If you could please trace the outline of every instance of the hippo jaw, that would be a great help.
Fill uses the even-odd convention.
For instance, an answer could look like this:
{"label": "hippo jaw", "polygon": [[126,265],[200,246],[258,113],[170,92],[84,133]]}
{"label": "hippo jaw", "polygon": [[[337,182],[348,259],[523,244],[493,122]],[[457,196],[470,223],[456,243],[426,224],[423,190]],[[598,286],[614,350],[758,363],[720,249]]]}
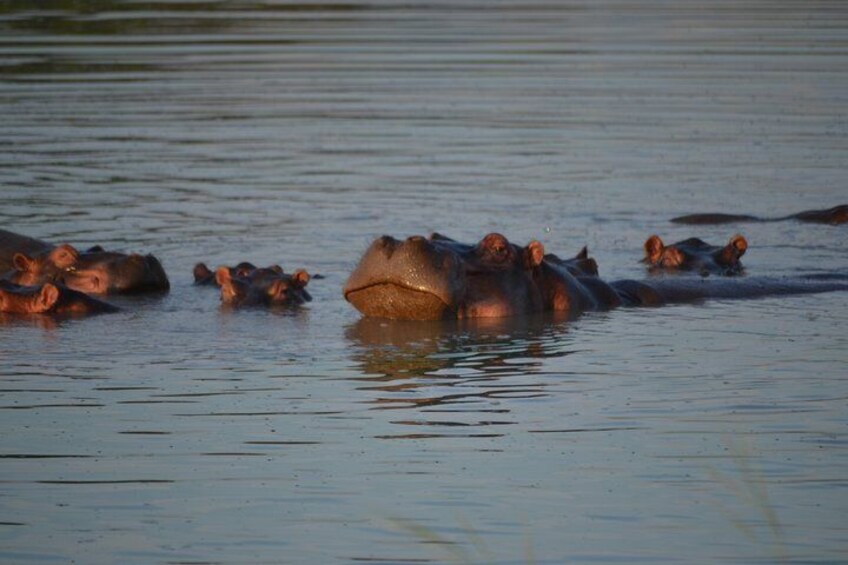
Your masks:
{"label": "hippo jaw", "polygon": [[344,293],[345,298],[365,316],[372,317],[395,319],[432,320],[455,317],[456,308],[451,306],[446,300],[428,289],[416,289],[402,284],[386,281],[376,283],[361,287],[354,287],[346,286]]}
{"label": "hippo jaw", "polygon": [[372,243],[349,278],[343,290],[344,297],[365,316],[398,319],[428,320],[454,317],[464,294],[464,267],[454,251],[435,241],[416,236],[400,241],[384,235]]}

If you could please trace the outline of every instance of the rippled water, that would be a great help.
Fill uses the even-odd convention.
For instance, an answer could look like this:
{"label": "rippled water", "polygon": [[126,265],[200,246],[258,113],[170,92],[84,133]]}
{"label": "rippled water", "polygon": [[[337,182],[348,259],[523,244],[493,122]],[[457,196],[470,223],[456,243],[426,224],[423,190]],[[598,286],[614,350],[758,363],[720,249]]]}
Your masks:
{"label": "rippled water", "polygon": [[[0,227],[45,239],[155,253],[171,275],[172,291],[165,297],[115,299],[124,312],[82,320],[0,319],[0,561],[7,563],[402,563],[839,562],[848,554],[848,405],[848,295],[843,293],[590,314],[568,324],[544,318],[435,324],[364,321],[339,295],[344,279],[373,236],[441,232],[469,242],[498,230],[521,244],[538,237],[550,251],[570,255],[587,243],[606,277],[640,277],[641,243],[653,232],[670,241],[696,235],[717,243],[742,230],[750,244],[745,266],[755,274],[845,273],[848,229],[790,223],[685,228],[667,222],[677,214],[716,210],[774,216],[846,202],[848,10],[843,2],[489,2],[393,3],[11,1],[0,4]],[[191,287],[191,267],[200,259],[212,265],[248,260],[324,274],[309,285],[315,301],[296,312],[221,311],[215,290]]]}

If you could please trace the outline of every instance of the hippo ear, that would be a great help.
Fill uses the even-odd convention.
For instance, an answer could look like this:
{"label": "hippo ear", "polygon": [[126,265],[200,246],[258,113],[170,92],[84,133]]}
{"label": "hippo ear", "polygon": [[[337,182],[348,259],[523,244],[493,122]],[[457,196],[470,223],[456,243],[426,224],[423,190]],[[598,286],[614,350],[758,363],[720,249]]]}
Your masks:
{"label": "hippo ear", "polygon": [[34,311],[41,313],[49,311],[56,303],[59,298],[59,289],[51,283],[45,283],[39,292],[34,305]]}
{"label": "hippo ear", "polygon": [[105,252],[104,248],[100,245],[96,245],[91,247],[86,250],[86,253],[101,253]]}
{"label": "hippo ear", "polygon": [[76,263],[79,257],[79,252],[72,246],[68,244],[63,244],[58,246],[50,252],[50,258],[54,265],[61,269],[66,269]]}
{"label": "hippo ear", "polygon": [[588,247],[584,246],[581,250],[575,257],[575,259],[582,260],[588,259],[589,258],[588,253]]}
{"label": "hippo ear", "polygon": [[305,288],[311,278],[307,271],[299,268],[292,276],[292,283],[296,286],[300,288]]}
{"label": "hippo ear", "polygon": [[727,246],[722,249],[717,259],[726,264],[731,265],[737,262],[747,249],[747,240],[741,235],[738,234],[733,236]]}
{"label": "hippo ear", "polygon": [[432,232],[428,238],[432,241],[447,241],[451,242],[455,241],[455,240],[440,233],[436,232]]}
{"label": "hippo ear", "polygon": [[215,279],[218,284],[222,286],[231,282],[231,276],[230,269],[225,266],[221,266],[216,269],[215,275]]}
{"label": "hippo ear", "polygon": [[221,300],[226,303],[234,301],[238,295],[233,279],[231,277],[229,268],[225,266],[221,266],[216,270],[215,279],[221,290]]}
{"label": "hippo ear", "polygon": [[728,245],[734,249],[735,249],[737,253],[737,257],[741,257],[746,251],[748,246],[747,241],[741,234],[737,234],[732,237]]}
{"label": "hippo ear", "polygon": [[13,257],[13,265],[16,270],[23,272],[29,272],[34,270],[35,264],[35,260],[28,256],[22,253],[15,253]]}
{"label": "hippo ear", "polygon": [[196,283],[200,281],[211,277],[213,274],[206,264],[201,262],[196,264],[193,270],[194,279]]}
{"label": "hippo ear", "polygon": [[271,270],[280,275],[284,274],[284,271],[280,265],[276,264],[269,266],[270,271]]}
{"label": "hippo ear", "polygon": [[542,243],[533,239],[527,246],[525,251],[526,265],[529,270],[540,265],[544,259],[545,252],[544,251],[544,247]]}
{"label": "hippo ear", "polygon": [[275,279],[269,286],[266,292],[271,302],[284,302],[286,298],[286,293],[288,289],[288,285],[281,279]]}
{"label": "hippo ear", "polygon": [[650,264],[658,263],[662,255],[664,248],[664,244],[658,235],[651,235],[644,244],[645,256],[643,261]]}

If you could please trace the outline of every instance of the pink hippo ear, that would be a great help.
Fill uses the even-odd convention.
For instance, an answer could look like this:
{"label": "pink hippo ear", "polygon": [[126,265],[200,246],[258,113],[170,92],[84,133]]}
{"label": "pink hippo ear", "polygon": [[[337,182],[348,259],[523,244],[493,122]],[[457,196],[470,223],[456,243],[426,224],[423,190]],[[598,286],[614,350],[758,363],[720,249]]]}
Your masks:
{"label": "pink hippo ear", "polygon": [[216,269],[215,275],[215,279],[218,284],[221,285],[227,284],[231,282],[231,276],[229,268],[225,266],[221,266]]}
{"label": "pink hippo ear", "polygon": [[39,313],[47,312],[55,305],[59,298],[60,293],[58,288],[51,283],[45,283],[42,287],[37,296],[33,305],[33,311]]}
{"label": "pink hippo ear", "polygon": [[658,235],[651,235],[646,241],[644,245],[645,255],[643,261],[650,264],[655,264],[660,261],[664,248],[664,244]]}
{"label": "pink hippo ear", "polygon": [[221,298],[222,302],[231,302],[238,296],[232,280],[229,268],[225,266],[220,266],[215,273],[215,279],[221,290]]}
{"label": "pink hippo ear", "polygon": [[284,281],[276,278],[269,286],[266,292],[272,303],[280,303],[285,302],[287,296],[288,284]]}
{"label": "pink hippo ear", "polygon": [[526,267],[529,269],[535,268],[541,264],[544,258],[545,253],[543,244],[533,239],[527,246],[525,250]]}
{"label": "pink hippo ear", "polygon": [[735,234],[731,239],[728,245],[737,251],[737,258],[742,256],[746,251],[748,246],[747,241],[741,234]]}
{"label": "pink hippo ear", "polygon": [[297,269],[293,275],[291,275],[292,279],[292,284],[300,288],[306,287],[308,283],[311,278],[307,271],[301,269]]}
{"label": "pink hippo ear", "polygon": [[15,253],[13,257],[13,265],[16,270],[23,272],[29,272],[33,271],[36,263],[34,259],[22,253]]}
{"label": "pink hippo ear", "polygon": [[63,244],[58,246],[50,252],[49,256],[52,263],[57,267],[61,269],[66,269],[76,263],[79,257],[78,251],[72,246],[68,244]]}
{"label": "pink hippo ear", "polygon": [[722,249],[720,254],[717,259],[726,264],[735,264],[747,249],[747,241],[742,235],[738,234],[732,237],[727,245]]}

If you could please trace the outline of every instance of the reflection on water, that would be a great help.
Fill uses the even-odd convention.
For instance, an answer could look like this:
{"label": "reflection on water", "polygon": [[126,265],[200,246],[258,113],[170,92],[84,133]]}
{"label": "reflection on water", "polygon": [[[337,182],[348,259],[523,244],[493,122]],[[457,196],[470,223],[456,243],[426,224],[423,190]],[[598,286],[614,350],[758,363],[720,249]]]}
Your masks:
{"label": "reflection on water", "polygon": [[[171,276],[171,293],[157,297],[110,297],[123,311],[84,319],[0,315],[0,563],[404,563],[839,562],[844,560],[848,437],[845,432],[848,297],[840,293],[589,314],[571,322],[549,318],[432,323],[361,320],[339,291],[363,250],[376,236],[441,232],[469,242],[495,230],[522,244],[534,238],[564,257],[587,244],[605,279],[641,278],[642,243],[652,232],[676,239],[727,240],[727,226],[679,226],[667,220],[682,214],[717,211],[776,216],[845,202],[848,11],[844,2],[477,2],[374,2],[15,0],[0,3],[0,227],[52,241],[155,254]],[[751,276],[844,276],[848,229],[787,223],[739,225],[750,245],[744,261]],[[244,259],[326,274],[308,285],[314,301],[297,310],[222,309],[217,290],[192,286],[194,263],[234,264]]]}
{"label": "reflection on water", "polygon": [[[454,321],[416,322],[370,319],[362,319],[347,328],[345,334],[352,345],[352,358],[364,376],[352,379],[362,384],[356,388],[380,395],[370,401],[382,409],[403,408],[425,409],[429,412],[509,413],[509,409],[500,402],[506,398],[536,398],[546,396],[544,385],[528,381],[527,377],[542,370],[541,359],[568,355],[566,336],[567,326],[565,322],[555,323],[548,317],[539,316],[519,319],[489,319]],[[465,423],[432,422],[431,425],[469,425]],[[490,421],[478,425],[492,425]]]}

